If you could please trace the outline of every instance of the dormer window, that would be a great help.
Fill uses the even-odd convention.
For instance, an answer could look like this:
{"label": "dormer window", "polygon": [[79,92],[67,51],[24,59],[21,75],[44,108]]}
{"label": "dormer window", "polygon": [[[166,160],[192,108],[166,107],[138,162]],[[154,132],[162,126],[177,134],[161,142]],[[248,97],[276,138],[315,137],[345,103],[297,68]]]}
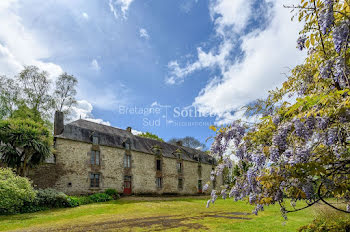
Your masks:
{"label": "dormer window", "polygon": [[156,169],[157,171],[161,171],[162,169],[161,160],[157,159],[156,162]]}
{"label": "dormer window", "polygon": [[179,162],[177,164],[177,169],[178,173],[182,173],[183,169],[182,164],[183,163]]}
{"label": "dormer window", "polygon": [[131,148],[130,140],[129,139],[123,142],[123,146],[126,150],[130,150]]}
{"label": "dormer window", "polygon": [[97,136],[93,136],[92,139],[93,146],[94,145],[98,145],[99,143],[99,138]]}

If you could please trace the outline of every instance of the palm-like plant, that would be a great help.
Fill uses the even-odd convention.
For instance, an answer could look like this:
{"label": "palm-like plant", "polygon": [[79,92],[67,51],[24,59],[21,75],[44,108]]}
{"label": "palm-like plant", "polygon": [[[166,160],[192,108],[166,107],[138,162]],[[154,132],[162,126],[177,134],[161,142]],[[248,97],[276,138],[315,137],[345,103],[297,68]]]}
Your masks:
{"label": "palm-like plant", "polygon": [[25,176],[27,173],[29,168],[37,165],[43,162],[46,158],[52,154],[51,148],[52,142],[52,137],[49,130],[40,122],[36,122],[31,119],[9,119],[7,120],[0,121],[0,152],[2,161],[8,166],[14,168],[20,176]]}

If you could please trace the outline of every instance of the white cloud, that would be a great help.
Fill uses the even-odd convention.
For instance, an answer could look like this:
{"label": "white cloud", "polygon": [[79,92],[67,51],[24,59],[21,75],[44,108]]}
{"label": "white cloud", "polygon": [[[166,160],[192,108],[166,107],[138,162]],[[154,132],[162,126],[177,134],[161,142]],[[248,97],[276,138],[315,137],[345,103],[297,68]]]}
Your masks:
{"label": "white cloud", "polygon": [[132,0],[109,0],[109,5],[110,9],[113,14],[115,18],[117,18],[121,17],[125,19],[127,18],[127,13],[131,3],[134,1]]}
{"label": "white cloud", "polygon": [[100,69],[100,67],[98,61],[95,59],[93,59],[90,64],[91,68],[96,71],[99,71]]}
{"label": "white cloud", "polygon": [[220,67],[221,70],[224,71],[230,63],[228,59],[227,59],[234,45],[229,41],[224,41],[220,46],[218,51],[216,53],[213,48],[213,50],[206,53],[203,51],[201,47],[197,48],[197,61],[182,68],[180,66],[177,61],[172,61],[168,63],[169,72],[169,76],[164,80],[168,84],[178,84],[183,82],[186,76],[198,70],[205,68],[212,68],[216,66]]}
{"label": "white cloud", "polygon": [[139,33],[139,35],[140,37],[146,39],[147,41],[150,37],[146,29],[142,28],[140,28]]}
{"label": "white cloud", "polygon": [[83,18],[87,20],[89,19],[89,15],[85,12],[83,12],[82,15]]}
{"label": "white cloud", "polygon": [[[300,28],[300,24],[290,21],[291,15],[288,9],[283,8],[283,4],[291,3],[291,1],[275,0],[268,2],[273,3],[272,11],[264,13],[269,15],[271,20],[266,28],[262,29],[257,29],[248,34],[243,34],[242,30],[246,27],[249,18],[255,17],[249,7],[249,2],[239,0],[235,1],[225,0],[221,0],[211,4],[210,10],[216,25],[217,34],[221,41],[218,51],[214,54],[215,48],[213,48],[207,53],[203,52],[199,47],[197,52],[198,56],[197,61],[182,67],[175,61],[169,62],[170,78],[166,79],[169,84],[182,82],[186,76],[197,70],[205,68],[220,67],[221,74],[211,79],[195,99],[193,105],[195,105],[200,112],[213,113],[217,115],[217,123],[221,124],[229,122],[243,117],[241,107],[259,98],[266,97],[267,91],[280,85],[285,79],[284,73],[287,71],[286,67],[292,67],[301,62],[306,55],[295,48],[296,41]],[[241,48],[244,55],[240,60],[233,60],[229,53],[235,48],[234,44],[237,39],[231,39],[236,36],[242,41]],[[231,26],[234,31],[225,29]],[[242,15],[236,14],[242,10]],[[215,18],[215,14],[219,14],[219,17]],[[233,32],[237,34],[232,35]]]}
{"label": "white cloud", "polygon": [[19,1],[15,0],[0,0],[0,29],[0,66],[1,74],[12,76],[16,74],[22,70],[24,65],[35,65],[44,70],[49,72],[51,78],[55,77],[62,72],[62,68],[58,65],[53,63],[42,61],[46,59],[50,58],[51,54],[48,48],[38,41],[39,41],[35,34],[22,24],[22,18],[17,13],[20,7]]}
{"label": "white cloud", "polygon": [[232,28],[234,32],[239,32],[244,29],[248,22],[251,16],[252,12],[252,6],[253,0],[233,0],[235,1],[229,0],[212,0],[209,7],[210,13],[212,19],[216,25],[216,31],[223,36],[227,36],[227,32],[228,34]]}
{"label": "white cloud", "polygon": [[72,108],[71,121],[74,121],[80,119],[80,118],[83,119],[94,122],[110,126],[111,125],[109,121],[105,121],[102,119],[97,119],[93,117],[92,113],[93,107],[91,103],[86,100],[79,100],[78,102],[77,100],[77,105],[73,107]]}
{"label": "white cloud", "polygon": [[139,135],[143,133],[143,132],[133,129],[131,131],[133,135]]}

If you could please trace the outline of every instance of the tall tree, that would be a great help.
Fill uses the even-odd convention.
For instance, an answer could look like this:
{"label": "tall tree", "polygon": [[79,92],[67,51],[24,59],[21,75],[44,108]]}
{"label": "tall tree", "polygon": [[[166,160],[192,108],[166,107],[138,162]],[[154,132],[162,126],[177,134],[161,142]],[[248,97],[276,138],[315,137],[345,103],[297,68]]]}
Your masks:
{"label": "tall tree", "polygon": [[51,93],[50,95],[51,82],[48,77],[48,73],[44,71],[40,71],[38,67],[34,66],[26,66],[23,71],[20,72],[17,78],[20,84],[22,91],[22,96],[24,101],[28,107],[35,110],[35,112],[40,112],[44,118],[49,117],[50,113],[51,113],[54,106],[54,100]]}
{"label": "tall tree", "polygon": [[[281,208],[282,215],[286,218],[286,213],[300,210],[321,202],[333,208],[346,213],[350,213],[350,81],[350,51],[349,47],[350,39],[350,1],[322,0],[301,0],[301,5],[290,7],[299,11],[298,18],[305,25],[297,42],[297,47],[301,50],[308,49],[308,55],[303,64],[298,65],[292,70],[288,80],[283,83],[282,87],[270,92],[267,99],[263,101],[258,101],[256,105],[248,107],[248,115],[254,112],[262,115],[259,122],[254,125],[236,121],[226,127],[218,128],[213,128],[217,133],[211,148],[212,154],[222,158],[226,153],[231,151],[239,161],[239,175],[229,191],[229,195],[237,200],[242,199],[248,199],[249,203],[257,206],[253,212],[257,214],[265,206],[278,203]],[[215,173],[222,173],[225,167],[233,166],[228,159],[223,159],[223,163],[219,164]],[[327,197],[332,196],[346,204],[332,204]],[[290,96],[297,96],[296,102],[290,103],[285,101]],[[297,201],[304,201],[307,206],[300,208],[296,207]],[[288,207],[285,201],[286,197],[291,200],[292,206]],[[243,167],[243,163],[249,163],[248,170]],[[214,203],[216,197],[216,191],[212,195]],[[227,189],[223,189],[222,193],[226,194]]]}
{"label": "tall tree", "polygon": [[59,111],[62,111],[65,115],[69,114],[73,105],[77,103],[75,97],[77,92],[76,91],[76,87],[78,82],[76,78],[73,76],[66,73],[62,73],[58,78],[56,82],[56,86],[54,94],[55,105],[55,109]]}
{"label": "tall tree", "polygon": [[15,109],[17,104],[21,101],[20,98],[20,91],[19,87],[16,83],[15,80],[8,78],[5,76],[0,76],[0,119],[7,118],[5,117],[10,117]]}
{"label": "tall tree", "polygon": [[189,147],[194,149],[205,150],[206,146],[198,140],[196,138],[189,136],[187,136],[183,138],[173,138],[168,141],[168,143],[175,144],[175,146],[178,141],[181,141],[183,146]]}

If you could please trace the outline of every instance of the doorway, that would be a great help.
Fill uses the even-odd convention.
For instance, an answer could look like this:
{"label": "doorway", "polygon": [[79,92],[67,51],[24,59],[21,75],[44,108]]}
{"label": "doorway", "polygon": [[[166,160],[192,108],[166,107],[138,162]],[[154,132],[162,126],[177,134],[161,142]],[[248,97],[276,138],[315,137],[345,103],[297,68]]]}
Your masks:
{"label": "doorway", "polygon": [[131,176],[124,176],[124,189],[123,194],[126,195],[131,195],[132,191],[131,178]]}

